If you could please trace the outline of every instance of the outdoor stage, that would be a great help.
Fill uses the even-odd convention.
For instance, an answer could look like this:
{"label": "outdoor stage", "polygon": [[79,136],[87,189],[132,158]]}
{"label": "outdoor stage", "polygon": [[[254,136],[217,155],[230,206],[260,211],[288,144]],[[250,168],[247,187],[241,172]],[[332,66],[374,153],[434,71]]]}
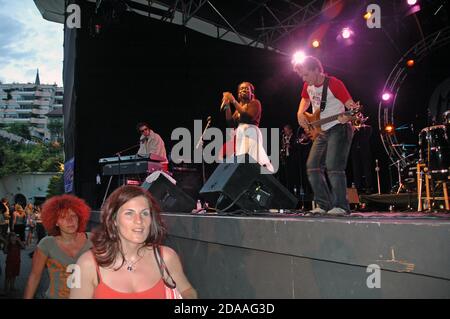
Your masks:
{"label": "outdoor stage", "polygon": [[[207,215],[172,213],[162,213],[168,228],[169,234],[166,244],[174,248],[180,256],[187,276],[198,291],[200,298],[410,298],[450,298],[450,215],[446,213],[425,214],[421,213],[354,213],[348,217],[306,217],[295,214],[266,213],[253,216],[235,215]],[[375,271],[368,265],[378,265],[381,270],[379,278],[375,278]],[[98,222],[99,212],[93,212],[91,227]],[[366,283],[379,284],[381,288],[369,288]]]}

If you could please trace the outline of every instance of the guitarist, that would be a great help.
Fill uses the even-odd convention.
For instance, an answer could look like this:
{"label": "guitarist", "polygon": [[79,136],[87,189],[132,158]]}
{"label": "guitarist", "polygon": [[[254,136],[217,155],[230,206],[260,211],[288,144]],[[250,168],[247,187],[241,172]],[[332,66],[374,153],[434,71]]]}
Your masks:
{"label": "guitarist", "polygon": [[[353,135],[353,129],[349,121],[351,116],[341,115],[335,120],[320,126],[321,131],[315,139],[310,151],[307,162],[307,175],[314,193],[314,200],[318,206],[312,210],[310,214],[325,214],[335,216],[343,216],[350,213],[350,209],[346,194],[347,185],[345,169]],[[304,113],[312,103],[313,112],[319,110],[321,119],[345,112],[345,109],[359,108],[359,104],[354,102],[342,81],[334,77],[325,75],[320,61],[315,57],[307,56],[302,63],[295,64],[294,69],[304,82],[301,98],[297,115],[299,124],[307,131],[312,129]],[[325,173],[327,174],[329,181],[328,185]]]}

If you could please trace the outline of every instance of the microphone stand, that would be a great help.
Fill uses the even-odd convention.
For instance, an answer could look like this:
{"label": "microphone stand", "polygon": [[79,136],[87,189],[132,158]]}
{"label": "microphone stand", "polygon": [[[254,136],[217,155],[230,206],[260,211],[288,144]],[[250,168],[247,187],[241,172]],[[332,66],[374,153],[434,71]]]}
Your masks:
{"label": "microphone stand", "polygon": [[396,161],[389,165],[389,167],[393,166],[394,164],[397,168],[398,174],[398,182],[399,186],[396,193],[398,195],[403,188],[405,188],[405,186],[402,181],[401,174],[400,163],[410,157],[414,155],[415,154],[411,154],[407,156]]}
{"label": "microphone stand", "polygon": [[[140,146],[141,142],[137,144],[135,144],[125,149],[119,151],[114,154],[117,155],[118,159],[118,185],[120,188],[121,184],[121,157],[122,153]],[[125,182],[123,179],[123,184],[125,184]]]}
{"label": "microphone stand", "polygon": [[202,176],[203,186],[206,182],[205,171],[205,165],[203,157],[203,138],[205,134],[211,123],[211,117],[209,116],[205,127],[196,145],[196,149],[198,149],[201,145],[202,149],[202,154],[201,158],[202,166]]}
{"label": "microphone stand", "polygon": [[380,184],[380,169],[378,163],[378,159],[376,159],[376,166],[375,170],[377,175],[377,181],[378,191],[378,195],[382,194],[381,193]]}
{"label": "microphone stand", "polygon": [[[125,149],[119,151],[114,154],[117,155],[118,159],[118,185],[120,188],[121,184],[120,178],[121,172],[121,155],[122,153],[140,146],[140,143],[136,144],[135,144]],[[112,179],[114,175],[112,174],[109,179],[106,191],[103,199],[102,204],[103,205],[105,201],[108,194]]]}

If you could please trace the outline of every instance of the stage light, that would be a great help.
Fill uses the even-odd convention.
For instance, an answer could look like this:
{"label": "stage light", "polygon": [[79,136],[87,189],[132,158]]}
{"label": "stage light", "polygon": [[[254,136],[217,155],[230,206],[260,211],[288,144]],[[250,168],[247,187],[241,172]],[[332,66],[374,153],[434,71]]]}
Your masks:
{"label": "stage light", "polygon": [[386,92],[382,94],[382,97],[383,101],[387,101],[391,99],[391,94]]}
{"label": "stage light", "polygon": [[131,185],[140,186],[141,184],[142,183],[138,180],[132,179],[126,179],[126,183],[127,185]]}
{"label": "stage light", "polygon": [[342,37],[343,39],[347,39],[351,37],[349,36],[351,36],[353,32],[347,27],[345,28],[343,28],[341,32]]}
{"label": "stage light", "polygon": [[367,20],[371,18],[372,17],[372,13],[370,12],[366,12],[363,17],[364,17],[365,20]]}
{"label": "stage light", "polygon": [[102,25],[100,24],[95,24],[94,29],[95,27],[95,34],[98,34],[96,35],[100,34],[102,27]]}
{"label": "stage light", "polygon": [[292,59],[292,63],[294,66],[298,64],[302,64],[304,62],[306,55],[303,51],[299,51],[295,52]]}
{"label": "stage light", "polygon": [[408,16],[416,13],[420,11],[421,9],[420,3],[416,0],[407,0],[407,3],[409,7],[406,12],[405,15],[406,16]]}
{"label": "stage light", "polygon": [[390,134],[394,133],[395,129],[394,125],[392,124],[387,124],[384,128],[384,132],[388,134]]}
{"label": "stage light", "polygon": [[320,41],[316,40],[315,39],[312,43],[312,45],[314,48],[318,48],[320,45]]}
{"label": "stage light", "polygon": [[415,64],[415,63],[414,59],[409,59],[408,61],[407,59],[406,65],[410,68],[412,68]]}
{"label": "stage light", "polygon": [[348,27],[345,27],[339,31],[336,38],[337,42],[343,45],[348,46],[352,45],[354,42],[354,34],[353,30]]}

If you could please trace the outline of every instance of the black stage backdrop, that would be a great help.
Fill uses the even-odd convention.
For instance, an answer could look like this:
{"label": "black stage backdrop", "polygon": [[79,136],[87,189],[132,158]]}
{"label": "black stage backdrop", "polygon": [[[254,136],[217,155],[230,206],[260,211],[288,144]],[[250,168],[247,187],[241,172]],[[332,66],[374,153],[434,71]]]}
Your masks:
{"label": "black stage backdrop", "polygon": [[[145,121],[164,139],[168,153],[175,142],[170,141],[171,131],[178,127],[185,127],[193,131],[193,120],[198,119],[205,121],[208,116],[212,116],[212,126],[225,128],[224,115],[218,112],[223,91],[236,92],[237,85],[243,81],[250,81],[255,85],[257,98],[261,100],[263,107],[261,127],[280,127],[287,122],[296,125],[296,116],[302,82],[292,70],[290,53],[286,55],[218,40],[183,27],[127,12],[102,27],[100,34],[94,34],[91,25],[95,5],[79,1],[82,8],[82,27],[76,31],[76,41],[72,41],[67,29],[65,39],[65,65],[64,74],[66,95],[70,92],[71,102],[65,96],[64,115],[71,115],[65,126],[66,148],[66,161],[75,156],[74,193],[87,200],[93,208],[98,208],[101,203],[107,181],[103,178],[102,185],[96,185],[96,175],[101,173],[100,158],[113,156],[117,152],[137,143],[139,136],[135,129],[136,122]],[[384,176],[382,182],[385,192],[388,187],[387,169],[388,159],[382,147],[378,134],[377,110],[380,91],[390,71],[403,52],[416,42],[412,41],[400,49],[388,41],[384,30],[372,30],[368,38],[361,41],[351,48],[325,47],[315,54],[321,59],[327,72],[343,80],[355,100],[360,100],[365,106],[364,113],[370,117],[369,123],[374,127],[372,141],[374,157],[380,159]],[[429,82],[424,88],[422,74],[409,86],[428,90],[421,93],[423,103],[430,97],[434,88]],[[412,120],[419,113],[426,114],[426,105],[415,103],[416,112],[405,112]],[[418,91],[408,94],[406,100],[417,99]],[[434,81],[438,84],[445,76],[440,74]],[[297,42],[301,44],[307,39],[306,35]],[[444,55],[440,58],[434,57],[437,65]],[[208,164],[208,172],[215,168]],[[75,85],[70,85],[70,78]]]}
{"label": "black stage backdrop", "polygon": [[[139,135],[134,128],[138,121],[147,121],[153,130],[162,135],[169,153],[173,143],[169,140],[172,130],[178,127],[186,127],[192,131],[194,118],[204,120],[212,115],[212,125],[224,128],[224,115],[219,113],[222,91],[235,92],[238,84],[243,80],[255,83],[257,96],[263,103],[263,113],[262,126],[276,127],[289,120],[294,123],[298,99],[299,81],[291,71],[290,59],[273,52],[236,45],[205,36],[185,28],[151,19],[131,13],[125,13],[120,19],[119,23],[106,26],[99,35],[94,36],[89,27],[92,7],[83,5],[83,27],[79,30],[76,46],[76,99],[72,105],[76,115],[74,151],[75,159],[75,193],[85,199],[94,207],[99,207],[106,180],[102,181],[102,187],[96,185],[96,175],[102,171],[97,159],[110,156],[138,142]],[[282,71],[290,76],[279,76]],[[136,153],[136,149],[127,154]]]}

